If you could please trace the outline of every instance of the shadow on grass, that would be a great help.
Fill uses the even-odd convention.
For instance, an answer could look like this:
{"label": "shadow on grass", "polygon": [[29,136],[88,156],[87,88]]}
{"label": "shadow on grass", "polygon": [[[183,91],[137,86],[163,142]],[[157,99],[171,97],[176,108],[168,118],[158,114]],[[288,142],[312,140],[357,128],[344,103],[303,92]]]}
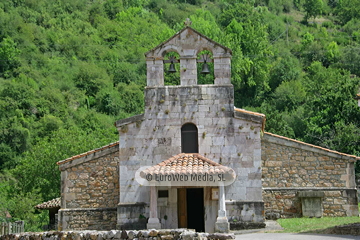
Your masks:
{"label": "shadow on grass", "polygon": [[318,235],[325,234],[344,235],[352,235],[352,239],[351,237],[352,240],[354,236],[360,236],[360,222],[356,223],[353,223],[342,225],[331,227],[323,229],[310,230],[308,231],[300,232],[300,234],[320,234]]}

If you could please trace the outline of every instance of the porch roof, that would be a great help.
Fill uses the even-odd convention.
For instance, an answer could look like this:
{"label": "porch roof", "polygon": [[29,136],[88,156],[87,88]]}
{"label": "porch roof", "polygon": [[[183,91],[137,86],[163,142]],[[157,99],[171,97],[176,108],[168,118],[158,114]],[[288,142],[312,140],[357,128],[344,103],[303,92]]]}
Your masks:
{"label": "porch roof", "polygon": [[40,209],[49,209],[60,208],[60,204],[61,198],[59,197],[60,198],[56,198],[46,202],[36,205],[35,208]]}
{"label": "porch roof", "polygon": [[154,175],[160,175],[183,174],[222,174],[220,173],[227,174],[233,174],[233,169],[222,165],[211,160],[203,156],[198,153],[181,153],[174,156],[156,165],[150,167],[142,171],[142,174],[147,175],[147,174]]}

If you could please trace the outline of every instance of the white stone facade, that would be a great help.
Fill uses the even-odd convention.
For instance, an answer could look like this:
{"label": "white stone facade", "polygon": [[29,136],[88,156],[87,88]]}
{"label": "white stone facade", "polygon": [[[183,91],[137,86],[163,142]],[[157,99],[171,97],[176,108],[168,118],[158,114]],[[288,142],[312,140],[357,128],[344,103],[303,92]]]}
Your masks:
{"label": "white stone facade", "polygon": [[[249,112],[235,111],[234,106],[234,92],[233,87],[230,83],[230,63],[231,51],[187,27],[168,41],[147,53],[148,85],[145,90],[145,114],[128,119],[121,120],[116,123],[120,135],[119,142],[120,159],[119,172],[120,196],[118,201],[122,204],[140,202],[150,203],[149,186],[140,186],[135,179],[135,173],[140,167],[153,166],[181,152],[181,127],[188,122],[194,124],[198,130],[198,148],[200,154],[216,162],[235,170],[237,177],[235,183],[225,187],[225,200],[230,203],[239,202],[256,202],[258,206],[262,206],[261,163],[261,145],[260,134],[263,124],[264,116],[260,114],[253,114]],[[165,199],[158,199],[158,215],[164,228],[176,228],[178,224],[178,216],[177,189],[169,187],[169,197]],[[196,56],[200,51],[205,49],[211,51],[214,57],[215,80],[213,85],[197,85]],[[181,70],[181,86],[164,86],[162,56],[169,50],[178,52],[180,56],[180,68],[185,70]],[[204,187],[205,231],[214,232],[216,219],[218,215],[218,201],[210,199],[211,187]],[[244,221],[259,223],[264,222],[264,217],[261,212],[253,210],[245,212],[250,216],[244,216]],[[119,226],[126,223],[126,219],[118,219]]]}

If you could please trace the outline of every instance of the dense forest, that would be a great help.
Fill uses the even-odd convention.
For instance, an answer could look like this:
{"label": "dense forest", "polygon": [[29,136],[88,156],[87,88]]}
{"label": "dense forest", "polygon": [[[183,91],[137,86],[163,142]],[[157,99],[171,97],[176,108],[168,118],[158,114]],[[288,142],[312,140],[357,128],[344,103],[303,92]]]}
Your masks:
{"label": "dense forest", "polygon": [[[0,222],[7,220],[4,213],[9,212],[14,220],[25,220],[27,231],[39,230],[47,221],[47,212],[35,212],[34,205],[60,196],[60,172],[55,163],[60,160],[118,140],[113,122],[143,112],[143,92],[146,82],[146,69],[144,53],[168,38],[184,27],[183,23],[187,17],[192,21],[191,27],[233,50],[232,67],[232,80],[235,90],[235,106],[263,113],[267,116],[266,131],[296,139],[346,153],[360,155],[360,109],[354,99],[359,88],[360,64],[360,5],[357,0],[51,0],[0,0]],[[166,84],[176,84],[178,80],[176,75],[166,75]],[[200,78],[199,83],[210,83],[212,75]]]}

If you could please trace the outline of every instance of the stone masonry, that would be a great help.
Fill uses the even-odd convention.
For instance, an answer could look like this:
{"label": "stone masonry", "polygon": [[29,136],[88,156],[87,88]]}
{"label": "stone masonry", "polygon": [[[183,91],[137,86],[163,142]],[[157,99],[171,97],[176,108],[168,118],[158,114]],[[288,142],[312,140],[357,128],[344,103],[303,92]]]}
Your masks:
{"label": "stone masonry", "polygon": [[324,193],[322,199],[323,216],[358,216],[358,211],[354,172],[354,161],[356,161],[356,157],[322,148],[308,144],[306,144],[269,133],[265,133],[262,142],[262,160],[263,196],[265,204],[266,214],[267,218],[294,217],[302,216],[302,204],[300,196],[300,192],[307,191],[315,191]]}
{"label": "stone masonry", "polygon": [[66,220],[66,224],[62,224],[63,228],[67,229],[76,230],[105,230],[116,229],[117,208],[88,208],[84,209],[79,208],[75,209],[68,209],[60,211],[59,214],[62,219]]}
{"label": "stone masonry", "polygon": [[21,239],[44,240],[61,240],[65,239],[70,240],[119,240],[134,240],[138,239],[147,240],[160,240],[158,239],[167,240],[228,240],[235,239],[235,234],[230,234],[214,233],[216,234],[202,233],[194,232],[193,230],[181,229],[164,229],[160,230],[152,229],[147,230],[135,231],[134,230],[122,231],[117,230],[103,231],[59,231],[38,233],[30,232],[23,233],[17,234],[12,234],[4,235],[0,236],[0,240],[17,240]]}
{"label": "stone masonry", "polygon": [[105,229],[114,228],[116,224],[116,209],[118,202],[119,191],[118,156],[118,142],[102,148],[101,150],[96,150],[64,160],[58,163],[60,167],[61,173],[62,188],[61,195],[61,208],[59,211],[60,218],[59,225],[60,230],[63,229]]}
{"label": "stone masonry", "polygon": [[[273,134],[264,132],[265,122],[265,115],[240,109],[234,107],[234,89],[231,83],[231,50],[213,41],[190,27],[184,29],[145,54],[147,66],[147,86],[145,90],[145,108],[143,114],[120,120],[115,123],[119,133],[119,142],[108,145],[58,162],[61,173],[61,208],[59,212],[59,230],[74,230],[95,229],[99,230],[124,229],[141,229],[149,225],[169,229],[179,228],[179,210],[181,201],[192,204],[191,199],[179,200],[183,188],[203,188],[204,228],[206,232],[213,232],[223,226],[225,231],[232,229],[244,229],[264,227],[265,216],[272,219],[301,216],[315,211],[315,216],[358,216],[358,212],[354,166],[359,157],[341,153]],[[236,174],[235,182],[227,186],[217,186],[218,198],[212,196],[214,188],[205,185],[167,186],[145,186],[136,180],[139,169],[152,167],[182,152],[182,127],[186,124],[196,127],[190,140],[195,140],[197,131],[197,146],[190,141],[198,149],[197,153],[221,165],[232,169]],[[214,67],[214,85],[197,85],[198,54],[204,50],[211,51]],[[164,86],[164,56],[171,51],[179,54],[180,74],[180,86]],[[158,197],[158,190],[168,191],[167,197]],[[174,239],[171,236],[167,237],[161,236],[161,239]]]}

